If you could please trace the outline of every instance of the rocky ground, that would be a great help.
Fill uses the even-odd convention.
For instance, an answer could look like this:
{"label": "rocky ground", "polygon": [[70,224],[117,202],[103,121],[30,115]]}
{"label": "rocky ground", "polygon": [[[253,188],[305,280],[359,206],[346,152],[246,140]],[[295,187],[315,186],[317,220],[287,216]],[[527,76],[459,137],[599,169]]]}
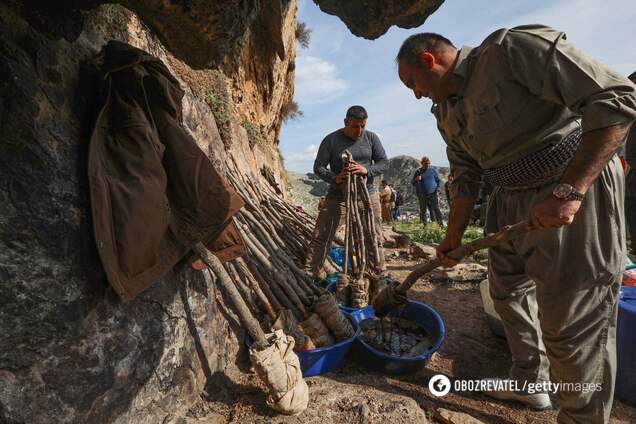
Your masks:
{"label": "rocky ground", "polygon": [[[452,272],[435,272],[417,283],[410,292],[410,298],[426,302],[436,308],[445,321],[447,332],[443,345],[422,370],[412,375],[394,377],[372,372],[358,365],[350,357],[337,371],[307,379],[311,391],[309,408],[298,417],[286,417],[278,415],[265,406],[265,396],[254,374],[241,372],[239,368],[249,367],[246,357],[240,356],[230,376],[210,383],[207,391],[213,394],[214,401],[201,400],[190,412],[187,423],[347,423],[442,423],[465,424],[489,423],[502,424],[546,423],[555,422],[556,412],[533,412],[518,404],[499,402],[473,392],[452,393],[442,398],[435,398],[427,388],[429,377],[440,373],[456,379],[470,379],[506,375],[511,360],[505,340],[492,334],[487,324],[479,292],[479,283],[485,276],[486,256],[482,255]],[[403,279],[420,260],[412,256],[408,249],[387,249],[388,269],[397,280]],[[636,422],[636,409],[615,400],[611,422],[615,424]],[[416,250],[419,256],[425,255],[428,248]]]}

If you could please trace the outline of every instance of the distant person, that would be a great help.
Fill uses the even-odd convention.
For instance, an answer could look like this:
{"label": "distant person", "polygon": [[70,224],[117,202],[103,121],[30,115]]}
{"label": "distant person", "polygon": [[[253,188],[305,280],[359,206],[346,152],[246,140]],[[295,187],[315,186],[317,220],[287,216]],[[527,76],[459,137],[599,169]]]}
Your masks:
{"label": "distant person", "polygon": [[[329,247],[340,224],[344,221],[346,210],[343,185],[346,181],[348,173],[355,174],[368,177],[366,183],[370,194],[372,207],[376,223],[376,233],[379,250],[379,256],[373,265],[380,272],[385,269],[382,245],[383,240],[380,219],[381,215],[379,197],[373,185],[374,177],[380,175],[388,169],[388,160],[379,137],[374,133],[365,129],[368,116],[366,110],[361,106],[352,106],[347,110],[344,122],[344,127],[329,134],[321,142],[314,164],[314,173],[330,185],[324,202],[324,206],[320,208],[312,238],[309,245],[305,263],[305,270],[314,278],[324,278],[322,269]],[[343,167],[342,155],[345,150],[350,150],[354,161],[347,168]]]}
{"label": "distant person", "polygon": [[[636,125],[633,123],[631,128],[624,147],[625,151],[624,157],[627,167],[625,195],[625,209],[628,232],[628,237],[630,241],[630,253],[636,256]],[[628,77],[632,82],[636,83],[636,71]]]}
{"label": "distant person", "polygon": [[425,226],[427,223],[426,211],[429,211],[431,221],[436,222],[441,226],[443,226],[442,214],[439,207],[438,191],[440,183],[440,179],[435,169],[430,166],[430,160],[427,156],[423,156],[420,161],[421,167],[415,173],[412,179],[412,184],[415,188],[415,191],[419,202],[420,220]]}
{"label": "distant person", "polygon": [[486,221],[487,213],[488,202],[494,188],[488,181],[482,180],[479,189],[479,193],[477,199],[473,208],[473,213],[472,220],[476,224],[480,226],[484,226]]}
{"label": "distant person", "polygon": [[453,179],[453,175],[449,173],[447,180],[444,185],[445,196],[449,207],[450,209],[451,204],[450,187],[452,184]]}
{"label": "distant person", "polygon": [[401,194],[402,193],[395,189],[395,188],[393,184],[388,184],[391,188],[392,192],[392,204],[391,215],[393,220],[398,220],[400,216],[400,213],[399,208],[402,204],[403,203],[403,199]]}
{"label": "distant person", "polygon": [[380,194],[381,211],[382,215],[382,221],[388,223],[392,222],[391,210],[391,206],[392,200],[391,202],[392,191],[387,180],[383,180],[381,183],[382,187]]}
{"label": "distant person", "polygon": [[318,203],[318,208],[321,209],[325,207],[326,203],[326,196],[321,196]]}

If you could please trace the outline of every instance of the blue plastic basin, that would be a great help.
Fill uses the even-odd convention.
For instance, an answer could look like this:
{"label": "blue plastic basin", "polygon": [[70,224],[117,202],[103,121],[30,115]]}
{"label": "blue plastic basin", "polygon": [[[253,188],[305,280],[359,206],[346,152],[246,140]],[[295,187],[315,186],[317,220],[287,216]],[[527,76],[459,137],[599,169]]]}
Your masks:
{"label": "blue plastic basin", "polygon": [[345,316],[353,323],[355,329],[355,333],[353,337],[339,342],[333,345],[305,351],[297,352],[302,370],[303,377],[308,377],[323,374],[331,371],[340,366],[351,346],[353,341],[358,338],[360,331],[360,327],[357,320],[345,312]]}
{"label": "blue plastic basin", "polygon": [[445,325],[440,315],[431,307],[425,303],[414,301],[409,301],[407,305],[401,310],[397,309],[392,310],[389,315],[396,316],[416,322],[419,325],[429,334],[433,336],[435,340],[431,348],[416,356],[408,357],[399,357],[390,355],[376,349],[365,342],[359,336],[354,343],[351,352],[354,359],[362,365],[368,368],[381,372],[394,375],[398,375],[414,373],[423,368],[431,354],[438,350],[441,346],[445,336]]}
{"label": "blue plastic basin", "polygon": [[616,395],[621,401],[632,406],[636,406],[636,333],[633,328],[636,328],[636,286],[623,286],[621,289],[618,312],[617,331],[617,364]]}
{"label": "blue plastic basin", "polygon": [[[355,330],[354,336],[348,339],[339,342],[333,345],[310,350],[301,351],[296,353],[299,359],[300,364],[303,377],[309,377],[329,372],[340,366],[355,339],[357,339],[360,333],[360,327],[357,321],[351,315],[344,312],[344,314],[354,326]],[[250,336],[246,336],[245,343],[249,349],[254,343]]]}

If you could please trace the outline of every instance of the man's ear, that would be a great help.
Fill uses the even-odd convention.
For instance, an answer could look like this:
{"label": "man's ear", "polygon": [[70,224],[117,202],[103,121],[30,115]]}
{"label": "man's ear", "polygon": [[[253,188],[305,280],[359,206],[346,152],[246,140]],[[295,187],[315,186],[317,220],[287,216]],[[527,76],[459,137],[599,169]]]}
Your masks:
{"label": "man's ear", "polygon": [[420,60],[422,61],[426,68],[427,69],[432,69],[436,62],[436,60],[435,56],[431,53],[427,51],[422,51],[419,55]]}

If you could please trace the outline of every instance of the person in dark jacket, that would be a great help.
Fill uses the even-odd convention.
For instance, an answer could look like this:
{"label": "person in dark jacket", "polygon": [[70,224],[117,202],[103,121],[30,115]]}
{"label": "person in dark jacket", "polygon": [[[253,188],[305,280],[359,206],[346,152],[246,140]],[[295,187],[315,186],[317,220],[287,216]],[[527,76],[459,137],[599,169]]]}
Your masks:
{"label": "person in dark jacket", "polygon": [[391,182],[389,186],[391,190],[391,216],[392,220],[396,221],[398,220],[400,215],[399,211],[399,207],[401,204],[401,197],[400,195]]}
{"label": "person in dark jacket", "polygon": [[[627,235],[630,242],[630,253],[636,256],[636,125],[633,124],[631,128],[625,144],[625,161],[627,165],[627,171],[625,185],[625,211],[628,230]],[[636,71],[628,77],[632,82],[636,83]]]}
{"label": "person in dark jacket", "polygon": [[419,201],[420,217],[422,224],[427,225],[426,209],[428,209],[431,220],[436,222],[441,226],[443,226],[442,214],[439,207],[438,191],[440,184],[440,179],[435,169],[430,166],[430,159],[424,155],[421,160],[421,167],[415,173],[412,180],[412,184],[415,188],[415,191]]}
{"label": "person in dark jacket", "polygon": [[448,174],[447,180],[444,185],[445,196],[449,209],[451,205],[450,187],[452,183],[453,179],[453,178],[452,174]]}

